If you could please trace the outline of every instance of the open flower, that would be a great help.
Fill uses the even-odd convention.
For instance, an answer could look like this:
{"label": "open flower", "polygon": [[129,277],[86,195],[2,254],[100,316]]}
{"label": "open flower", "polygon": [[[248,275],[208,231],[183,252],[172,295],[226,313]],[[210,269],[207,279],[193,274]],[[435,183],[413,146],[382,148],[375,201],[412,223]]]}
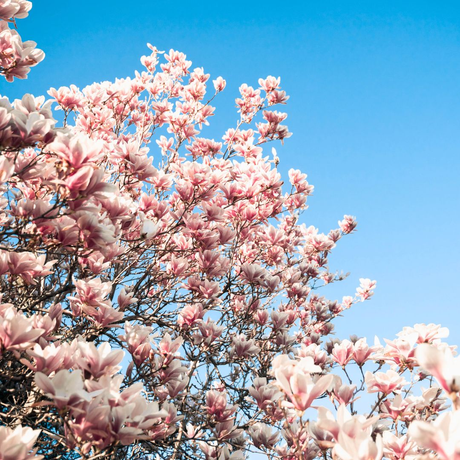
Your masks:
{"label": "open flower", "polygon": [[[342,460],[381,460],[383,453],[383,445],[381,436],[377,435],[374,440],[372,436],[372,426],[379,417],[375,417],[367,418],[361,415],[352,416],[342,403],[337,412],[337,422],[329,410],[325,408],[319,408],[318,413],[318,420],[314,425],[314,433],[320,433],[320,429],[330,434],[336,442],[333,451],[333,458],[339,458]],[[321,437],[326,439],[324,432]]]}
{"label": "open flower", "polygon": [[420,344],[417,348],[415,354],[417,361],[422,368],[430,374],[434,376],[445,391],[450,394],[460,392],[460,357],[453,357],[452,350],[447,347],[440,349],[432,345],[426,344]]}
{"label": "open flower", "polygon": [[313,359],[309,357],[302,358],[298,361],[293,361],[286,355],[280,355],[273,362],[274,373],[279,386],[288,397],[295,408],[301,411],[303,411],[310,407],[314,399],[318,397],[326,391],[333,381],[333,375],[322,376],[318,379],[314,379],[311,374],[321,372],[321,368],[315,365]]}
{"label": "open flower", "polygon": [[84,400],[89,401],[92,397],[83,388],[82,372],[78,370],[71,372],[67,370],[61,370],[51,379],[41,372],[36,372],[35,381],[38,387],[43,390],[47,397],[53,400],[57,408],[61,409],[69,405],[70,406],[78,404]]}
{"label": "open flower", "polygon": [[33,430],[29,427],[23,427],[19,425],[14,429],[4,426],[0,426],[0,460],[27,460],[31,459],[38,460],[42,459],[43,455],[36,456],[35,452],[32,448],[40,433],[40,430]]}
{"label": "open flower", "polygon": [[432,423],[420,421],[415,421],[411,423],[408,433],[411,439],[413,440],[421,447],[435,451],[442,460],[458,460],[460,457],[460,411],[455,411],[442,414]]}
{"label": "open flower", "polygon": [[22,350],[33,347],[37,339],[44,333],[44,329],[34,328],[34,327],[32,318],[27,318],[22,312],[18,312],[12,305],[0,314],[0,354],[2,348],[8,350]]}
{"label": "open flower", "polygon": [[368,388],[368,393],[380,392],[385,394],[396,393],[400,391],[401,387],[407,383],[403,377],[402,377],[396,372],[392,370],[388,370],[387,372],[377,372],[374,374],[368,371],[366,372],[365,377],[365,381]]}

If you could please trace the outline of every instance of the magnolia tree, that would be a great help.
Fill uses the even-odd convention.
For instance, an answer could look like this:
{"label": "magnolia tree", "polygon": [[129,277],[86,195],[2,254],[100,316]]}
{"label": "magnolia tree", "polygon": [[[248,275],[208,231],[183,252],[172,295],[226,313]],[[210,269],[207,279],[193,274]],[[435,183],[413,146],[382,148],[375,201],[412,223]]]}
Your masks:
{"label": "magnolia tree", "polygon": [[[348,215],[327,235],[298,221],[313,188],[299,170],[289,170],[289,186],[283,184],[276,155],[267,157],[266,145],[291,136],[284,122],[287,114],[275,110],[288,100],[277,77],[260,78],[257,89],[243,84],[236,102],[240,120],[215,141],[199,134],[214,113],[211,100],[226,87],[221,76],[212,81],[211,97],[205,98],[210,76],[175,50],[164,55],[149,44],[151,54],[140,59],[146,69],[132,78],[93,84],[81,90],[74,86],[49,90],[52,100],[26,95],[20,100],[0,99],[0,240],[0,459],[240,459],[253,457],[256,452],[270,459],[378,460],[383,459],[460,459],[460,363],[444,340],[449,331],[434,324],[404,328],[395,340],[369,345],[365,338],[330,339],[334,319],[354,304],[370,298],[376,281],[361,279],[356,294],[334,302],[318,294],[318,288],[343,278],[328,268],[328,255],[342,237],[354,231],[357,222]],[[20,37],[11,29],[3,28],[0,55],[2,72],[8,80],[24,77],[29,66],[41,59],[26,45],[28,59],[20,57]],[[27,14],[31,2],[0,0],[0,17],[11,21]],[[63,111],[61,126],[53,117],[52,108]]]}

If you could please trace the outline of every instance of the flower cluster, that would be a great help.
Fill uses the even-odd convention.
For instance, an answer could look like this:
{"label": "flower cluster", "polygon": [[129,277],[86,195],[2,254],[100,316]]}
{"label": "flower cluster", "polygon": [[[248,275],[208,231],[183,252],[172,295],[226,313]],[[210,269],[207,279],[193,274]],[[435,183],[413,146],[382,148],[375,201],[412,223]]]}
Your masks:
{"label": "flower cluster", "polygon": [[32,6],[32,2],[24,0],[0,0],[0,75],[4,77],[8,82],[12,82],[14,78],[25,79],[30,71],[30,68],[36,65],[44,59],[44,52],[36,48],[36,43],[30,40],[23,42],[20,35],[16,30],[9,27],[9,23],[15,24],[16,19],[26,18]]}

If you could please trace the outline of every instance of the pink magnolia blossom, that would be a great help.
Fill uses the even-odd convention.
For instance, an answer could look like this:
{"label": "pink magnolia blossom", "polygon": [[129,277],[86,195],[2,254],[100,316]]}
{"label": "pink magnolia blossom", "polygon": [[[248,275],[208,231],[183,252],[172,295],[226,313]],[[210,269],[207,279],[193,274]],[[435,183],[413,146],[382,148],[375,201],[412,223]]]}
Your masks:
{"label": "pink magnolia blossom", "polygon": [[415,442],[411,440],[407,435],[401,436],[397,436],[387,431],[382,434],[383,440],[383,452],[386,458],[393,460],[416,458],[417,451]]}
{"label": "pink magnolia blossom", "polygon": [[376,286],[376,281],[371,281],[373,280],[361,278],[360,281],[360,286],[356,291],[356,295],[363,301],[369,299],[373,294],[373,290]]}
{"label": "pink magnolia blossom", "polygon": [[32,7],[32,2],[24,0],[3,0],[0,6],[0,19],[6,21],[13,19],[22,19],[27,17],[29,12]]}
{"label": "pink magnolia blossom", "polygon": [[220,76],[216,78],[218,79],[213,80],[214,87],[217,93],[223,91],[226,85],[226,81],[221,77]]}
{"label": "pink magnolia blossom", "polygon": [[285,355],[280,355],[273,362],[273,370],[278,384],[288,397],[291,402],[296,409],[303,411],[310,407],[313,401],[328,389],[333,380],[333,375],[322,376],[315,382],[312,377],[311,373],[321,372],[321,368],[313,364],[313,359],[309,357],[302,358],[298,361],[293,361]]}
{"label": "pink magnolia blossom", "polygon": [[415,356],[420,366],[426,371],[435,377],[441,386],[449,395],[457,393],[460,391],[460,357],[453,357],[452,350],[448,347],[444,347],[440,349],[432,345],[426,344],[421,344],[416,348]]}
{"label": "pink magnolia blossom", "polygon": [[203,307],[201,303],[198,304],[188,305],[183,308],[180,313],[178,319],[178,324],[182,327],[190,327],[194,325],[202,320],[204,314]]}
{"label": "pink magnolia blossom", "polygon": [[54,88],[50,88],[47,93],[54,98],[58,103],[60,107],[64,110],[72,110],[78,108],[82,108],[83,99],[83,95],[75,85],[70,85],[70,87],[62,87],[57,90]]}
{"label": "pink magnolia blossom", "polygon": [[243,333],[233,338],[233,345],[230,351],[230,355],[235,355],[241,358],[247,358],[251,356],[255,355],[260,352],[260,347],[258,347],[253,339],[248,339]]}
{"label": "pink magnolia blossom", "polygon": [[280,83],[281,79],[280,77],[276,78],[272,76],[269,76],[264,79],[260,78],[258,82],[261,87],[265,92],[269,93],[279,88]]}
{"label": "pink magnolia blossom", "polygon": [[396,372],[390,369],[385,372],[377,372],[373,374],[368,370],[365,375],[365,380],[367,387],[367,391],[370,393],[376,392],[380,392],[385,394],[396,393],[400,391],[403,386],[407,384],[404,378]]}
{"label": "pink magnolia blossom", "polygon": [[88,378],[91,376],[97,379],[104,375],[113,375],[121,369],[120,363],[125,353],[121,350],[112,350],[110,344],[106,342],[102,344],[97,348],[93,343],[89,343],[84,341],[79,341],[77,347],[74,366],[82,370]]}
{"label": "pink magnolia blossom", "polygon": [[410,426],[408,433],[411,439],[416,442],[418,446],[434,451],[438,454],[438,458],[445,460],[458,460],[460,457],[460,432],[459,428],[460,420],[460,411],[455,411],[442,414],[432,423],[421,421],[414,421]]}
{"label": "pink magnolia blossom", "polygon": [[91,399],[91,395],[84,390],[84,386],[82,378],[82,374],[80,370],[70,372],[65,369],[58,371],[52,379],[42,373],[37,372],[35,376],[35,381],[37,385],[48,397],[52,399],[57,408],[63,408],[67,406],[77,405],[83,401],[88,401]]}
{"label": "pink magnolia blossom", "polygon": [[356,218],[352,216],[346,215],[345,215],[343,220],[338,222],[339,225],[341,230],[344,234],[348,234],[353,232],[355,229],[357,225]]}
{"label": "pink magnolia blossom", "polygon": [[403,398],[400,394],[396,394],[393,399],[385,399],[380,406],[380,412],[382,418],[390,418],[396,421],[398,419],[411,421],[415,416],[414,407],[418,403],[413,399],[407,398]]}
{"label": "pink magnolia blossom", "polygon": [[227,404],[227,395],[225,392],[215,391],[208,391],[206,395],[206,410],[209,415],[213,417],[218,421],[226,421],[233,415],[237,408],[236,406],[232,406]]}
{"label": "pink magnolia blossom", "polygon": [[17,311],[13,306],[10,306],[2,312],[0,310],[0,352],[3,350],[23,350],[28,348],[32,348],[35,344],[37,339],[44,333],[43,329],[34,328],[33,322],[33,318],[28,318],[22,313]]}
{"label": "pink magnolia blossom", "polygon": [[37,372],[41,372],[49,376],[52,373],[62,369],[68,369],[73,366],[74,359],[75,347],[64,344],[57,344],[51,343],[44,347],[37,343],[32,349],[27,350],[27,355],[32,358],[35,364],[31,364],[28,360],[24,359],[23,362],[30,368]]}
{"label": "pink magnolia blossom", "polygon": [[137,365],[139,365],[146,360],[149,355],[152,348],[150,335],[152,332],[152,328],[141,325],[133,325],[126,321],[125,326],[125,334],[119,337],[127,343],[129,352],[131,353]]}
{"label": "pink magnolia blossom", "polygon": [[356,341],[353,345],[353,360],[361,367],[365,362],[371,358],[372,353],[376,352],[380,348],[377,346],[372,346],[370,347],[367,343],[366,338],[361,338]]}
{"label": "pink magnolia blossom", "polygon": [[[44,59],[44,52],[36,48],[36,43],[30,40],[23,42],[17,31],[9,28],[6,22],[0,22],[0,75],[3,75],[8,82],[12,82],[15,78],[26,79],[31,67],[36,65]],[[7,8],[12,4],[1,6],[0,15],[4,16],[13,13],[12,16],[16,15],[11,8],[8,11]],[[23,5],[30,4],[30,2],[15,2],[25,13]],[[25,17],[24,14],[19,13],[19,16]]]}
{"label": "pink magnolia blossom", "polygon": [[348,405],[355,401],[354,397],[356,392],[356,385],[349,385],[343,384],[342,379],[338,376],[334,376],[333,388],[331,394],[331,399],[336,401],[340,404]]}
{"label": "pink magnolia blossom", "polygon": [[277,413],[281,419],[282,415],[281,411],[278,411],[278,401],[282,398],[283,394],[276,385],[268,384],[266,378],[256,378],[253,383],[253,386],[249,388],[250,395],[254,398],[257,403],[257,406],[264,411],[269,414],[276,417]]}
{"label": "pink magnolia blossom", "polygon": [[308,345],[302,344],[300,349],[297,355],[300,357],[305,357],[309,356],[313,358],[314,364],[319,366],[323,368],[332,361],[325,350],[322,349],[317,343],[312,343]]}
{"label": "pink magnolia blossom", "polygon": [[372,435],[372,426],[376,419],[375,417],[367,419],[363,416],[351,416],[343,404],[338,408],[337,421],[336,421],[330,411],[324,408],[320,409],[317,425],[320,428],[330,433],[336,442],[333,449],[334,455],[343,460],[380,460],[383,455],[383,446],[382,437],[378,434],[373,440]]}
{"label": "pink magnolia blossom", "polygon": [[12,429],[5,426],[0,426],[0,460],[39,460],[45,458],[41,455],[35,455],[36,449],[33,449],[33,446],[40,434],[40,430],[33,430],[30,428],[19,425]]}
{"label": "pink magnolia blossom", "polygon": [[333,360],[343,367],[351,360],[353,356],[354,350],[353,344],[348,340],[343,340],[340,344],[336,343],[333,348],[332,352]]}
{"label": "pink magnolia blossom", "polygon": [[402,368],[407,366],[411,367],[416,364],[415,353],[416,347],[415,349],[416,343],[413,336],[407,336],[403,337],[399,337],[392,341],[385,339],[386,344],[385,348],[383,348],[377,338],[376,343],[377,350],[373,356],[374,359],[381,359],[395,364]]}
{"label": "pink magnolia blossom", "polygon": [[50,261],[45,263],[46,256],[42,255],[37,257],[36,255],[29,252],[20,252],[22,253],[10,252],[6,253],[1,251],[8,268],[4,269],[11,274],[20,276],[27,284],[35,284],[36,282],[35,278],[39,277],[43,277],[51,273],[50,269],[54,265],[55,261]]}
{"label": "pink magnolia blossom", "polygon": [[396,335],[401,338],[406,338],[406,336],[408,340],[415,338],[417,343],[440,343],[441,339],[445,338],[449,336],[449,329],[445,327],[441,327],[441,325],[436,325],[432,323],[427,325],[425,324],[416,324],[412,327],[404,327],[402,331]]}
{"label": "pink magnolia blossom", "polygon": [[279,433],[275,432],[273,433],[271,428],[269,425],[265,425],[261,423],[257,423],[249,428],[248,433],[250,435],[255,446],[260,448],[262,446],[268,448],[273,447],[277,442],[279,437]]}

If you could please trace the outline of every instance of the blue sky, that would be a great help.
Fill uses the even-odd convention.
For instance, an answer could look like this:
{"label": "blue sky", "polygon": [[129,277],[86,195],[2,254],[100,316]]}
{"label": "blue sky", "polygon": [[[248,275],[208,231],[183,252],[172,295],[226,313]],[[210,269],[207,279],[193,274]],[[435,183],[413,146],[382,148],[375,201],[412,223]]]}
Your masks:
{"label": "blue sky", "polygon": [[172,48],[185,52],[195,67],[203,67],[214,78],[221,74],[227,81],[227,89],[216,102],[217,112],[206,135],[217,138],[238,119],[233,102],[240,84],[257,85],[258,77],[281,76],[282,86],[291,97],[286,109],[289,115],[287,123],[294,136],[277,148],[284,177],[291,166],[306,172],[316,191],[302,220],[327,233],[345,213],[358,216],[358,233],[342,240],[330,259],[332,268],[352,272],[348,280],[323,292],[333,298],[353,293],[361,276],[379,281],[374,299],[355,307],[336,323],[337,336],[344,338],[351,334],[392,338],[403,326],[423,322],[441,323],[451,329],[450,343],[460,345],[460,280],[459,217],[460,37],[460,9],[457,2],[370,1],[242,2],[93,1],[65,2],[36,0],[29,18],[17,22],[23,39],[34,39],[47,55],[44,61],[31,71],[28,81],[0,82],[0,93],[15,99],[26,92],[45,95],[47,88],[73,84],[82,87],[93,82],[134,75],[134,69],[141,70],[140,55],[147,54],[146,41],[166,51]]}

